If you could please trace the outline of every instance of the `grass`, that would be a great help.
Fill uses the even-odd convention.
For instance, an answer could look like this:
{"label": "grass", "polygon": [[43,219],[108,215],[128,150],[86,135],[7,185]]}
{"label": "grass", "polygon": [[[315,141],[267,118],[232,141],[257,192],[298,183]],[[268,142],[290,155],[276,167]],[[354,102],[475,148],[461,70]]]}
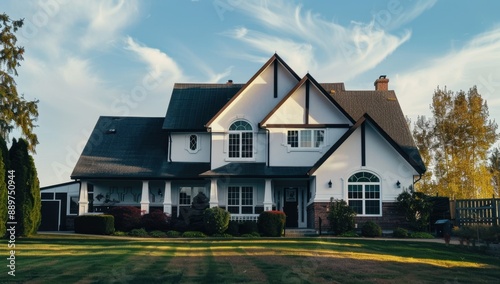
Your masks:
{"label": "grass", "polygon": [[[39,235],[32,238],[17,239],[16,244],[16,277],[8,276],[7,260],[3,257],[3,271],[0,275],[0,283],[227,283],[434,283],[498,283],[500,276],[500,261],[498,257],[477,253],[458,246],[446,246],[442,243],[389,241],[362,239],[335,239],[315,238],[285,239],[140,239],[63,235]],[[0,247],[1,255],[8,256],[7,244]]]}

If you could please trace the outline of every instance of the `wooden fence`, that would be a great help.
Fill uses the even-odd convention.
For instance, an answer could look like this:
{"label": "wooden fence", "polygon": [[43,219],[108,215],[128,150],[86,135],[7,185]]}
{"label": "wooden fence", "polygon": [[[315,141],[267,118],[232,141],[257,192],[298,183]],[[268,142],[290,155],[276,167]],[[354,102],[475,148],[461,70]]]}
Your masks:
{"label": "wooden fence", "polygon": [[493,225],[500,225],[499,212],[500,214],[500,199],[490,198],[492,199],[478,199],[456,200],[450,200],[450,211],[455,213],[454,220],[455,218],[455,225],[459,226],[480,224]]}

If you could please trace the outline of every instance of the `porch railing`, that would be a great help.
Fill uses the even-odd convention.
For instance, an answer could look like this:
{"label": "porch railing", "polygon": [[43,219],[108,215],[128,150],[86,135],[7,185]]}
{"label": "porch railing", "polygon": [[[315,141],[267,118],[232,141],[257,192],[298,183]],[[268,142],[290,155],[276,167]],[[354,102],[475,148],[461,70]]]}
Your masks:
{"label": "porch railing", "polygon": [[257,222],[259,214],[248,214],[244,215],[231,215],[230,220],[232,221],[236,221],[240,222],[245,221],[252,221]]}

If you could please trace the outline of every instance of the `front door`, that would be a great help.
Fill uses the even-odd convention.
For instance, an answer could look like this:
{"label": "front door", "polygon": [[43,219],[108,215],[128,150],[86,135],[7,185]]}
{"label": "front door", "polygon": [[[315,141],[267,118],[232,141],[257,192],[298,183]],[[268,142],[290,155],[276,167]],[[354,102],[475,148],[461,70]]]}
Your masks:
{"label": "front door", "polygon": [[286,227],[290,228],[294,228],[298,227],[298,193],[297,195],[298,189],[296,188],[285,188],[284,191],[284,206],[283,210],[286,215]]}

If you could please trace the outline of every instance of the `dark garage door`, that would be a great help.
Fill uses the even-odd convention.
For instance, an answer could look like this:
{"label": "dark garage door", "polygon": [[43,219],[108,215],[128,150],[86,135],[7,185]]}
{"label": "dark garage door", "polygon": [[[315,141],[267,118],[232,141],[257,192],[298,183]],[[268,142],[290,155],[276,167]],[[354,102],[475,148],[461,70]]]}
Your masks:
{"label": "dark garage door", "polygon": [[59,231],[60,205],[60,200],[42,200],[41,208],[42,218],[40,226],[39,231]]}

